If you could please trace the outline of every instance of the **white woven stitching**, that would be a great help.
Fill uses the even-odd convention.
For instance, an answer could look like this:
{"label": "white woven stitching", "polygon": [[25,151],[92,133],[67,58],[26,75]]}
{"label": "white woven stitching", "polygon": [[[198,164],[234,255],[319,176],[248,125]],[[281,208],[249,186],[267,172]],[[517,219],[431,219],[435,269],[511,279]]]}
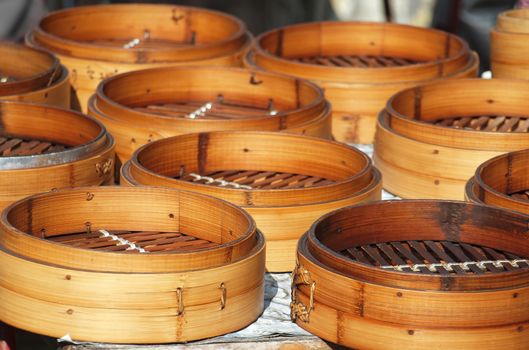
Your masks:
{"label": "white woven stitching", "polygon": [[247,185],[242,185],[235,182],[230,182],[225,180],[217,179],[208,176],[204,176],[194,173],[190,173],[189,175],[193,177],[193,182],[204,180],[206,181],[205,184],[209,184],[218,183],[220,187],[232,186],[233,187],[237,189],[252,189],[252,187]]}
{"label": "white woven stitching", "polygon": [[458,266],[465,271],[469,271],[470,269],[469,265],[476,265],[480,270],[486,271],[487,269],[486,264],[491,264],[498,268],[504,268],[503,264],[509,264],[514,267],[521,267],[517,264],[521,263],[525,263],[529,265],[529,260],[525,259],[517,259],[513,260],[494,260],[474,261],[458,262],[440,263],[424,264],[402,265],[388,265],[380,266],[380,268],[385,269],[391,269],[399,271],[404,271],[404,269],[410,269],[415,272],[420,272],[422,268],[426,268],[432,272],[438,272],[437,268],[442,267],[449,272],[454,271],[453,267]]}
{"label": "white woven stitching", "polygon": [[205,113],[213,108],[213,103],[209,102],[206,103],[198,108],[194,111],[186,115],[185,114],[185,118],[190,119],[195,119],[200,116],[203,116]]}
{"label": "white woven stitching", "polygon": [[128,249],[127,247],[126,250],[137,250],[141,253],[147,253],[149,252],[132,242],[113,234],[103,229],[100,229],[99,232],[101,233],[100,237],[105,237],[109,238],[114,241],[118,242],[117,245],[128,245]]}

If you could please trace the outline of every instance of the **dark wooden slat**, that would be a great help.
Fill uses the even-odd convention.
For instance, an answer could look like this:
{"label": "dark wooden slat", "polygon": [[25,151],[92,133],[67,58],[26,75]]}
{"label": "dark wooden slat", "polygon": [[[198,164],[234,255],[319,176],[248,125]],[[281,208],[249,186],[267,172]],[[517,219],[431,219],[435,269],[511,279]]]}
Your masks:
{"label": "dark wooden slat", "polygon": [[[483,261],[488,260],[487,256],[478,248],[466,243],[460,243],[461,248],[475,261]],[[496,267],[494,264],[490,263],[488,264],[484,264],[490,272],[500,272],[504,271],[504,269]]]}
{"label": "dark wooden slat", "polygon": [[[414,264],[424,264],[424,261],[420,259],[410,250],[403,244],[400,242],[392,242],[392,246],[396,249],[404,256],[408,259]],[[431,272],[427,267],[419,267],[419,269],[422,273],[429,274],[433,274],[432,270]]]}
{"label": "dark wooden slat", "polygon": [[[427,263],[440,263],[440,260],[432,255],[425,247],[423,242],[413,241],[408,241],[408,243]],[[448,271],[443,267],[437,267],[436,270],[441,274],[446,275],[451,273]]]}
{"label": "dark wooden slat", "polygon": [[[473,259],[468,257],[460,247],[456,245],[451,242],[446,241],[442,241],[441,243],[446,250],[448,252],[449,252],[456,257],[459,261],[460,262],[472,261]],[[472,271],[473,272],[477,274],[481,274],[484,273],[479,267],[474,264],[469,264],[468,266]]]}
{"label": "dark wooden slat", "polygon": [[377,249],[371,246],[363,246],[362,249],[365,253],[369,255],[378,265],[379,266],[387,266],[392,264],[389,262],[383,257],[382,256]]}
{"label": "dark wooden slat", "polygon": [[[443,249],[441,244],[431,241],[424,241],[425,245],[440,259],[445,262],[455,262],[455,260],[448,255]],[[465,270],[458,266],[453,266],[452,268],[455,273],[460,274],[466,274]]]}

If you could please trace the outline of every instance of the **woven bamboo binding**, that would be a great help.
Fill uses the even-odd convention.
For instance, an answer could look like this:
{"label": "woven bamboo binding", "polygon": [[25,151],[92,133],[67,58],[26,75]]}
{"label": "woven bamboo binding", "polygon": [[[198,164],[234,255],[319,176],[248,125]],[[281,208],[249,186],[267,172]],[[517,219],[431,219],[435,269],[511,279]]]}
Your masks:
{"label": "woven bamboo binding", "polygon": [[522,150],[501,155],[487,161],[482,164],[478,167],[474,176],[467,184],[465,194],[467,199],[473,202],[496,206],[518,211],[529,214],[529,150]]}
{"label": "woven bamboo binding", "polygon": [[191,190],[220,197],[242,207],[251,214],[267,239],[267,270],[272,272],[292,270],[295,260],[295,247],[299,238],[315,219],[327,212],[351,204],[380,199],[381,179],[379,172],[372,166],[369,158],[360,151],[346,145],[316,138],[282,133],[256,132],[213,132],[182,135],[153,142],[138,149],[133,157],[121,168],[121,181],[123,185],[157,185]]}
{"label": "woven bamboo binding", "polygon": [[293,273],[291,312],[295,322],[303,328],[329,341],[357,349],[380,349],[389,350],[416,349],[523,349],[529,343],[529,246],[526,241],[528,217],[511,211],[461,202],[459,201],[386,201],[350,207],[333,212],[319,219],[301,239],[298,248],[298,264]]}
{"label": "woven bamboo binding", "polygon": [[159,188],[87,187],[46,193],[29,197],[5,209],[0,226],[0,294],[2,302],[0,320],[13,326],[57,338],[68,334],[75,340],[122,343],[161,343],[191,340],[215,336],[239,329],[254,321],[263,310],[264,274],[264,240],[250,216],[235,206],[215,198],[195,193]]}
{"label": "woven bamboo binding", "polygon": [[247,56],[246,65],[310,79],[322,87],[333,106],[333,134],[338,141],[361,143],[371,143],[373,139],[376,115],[390,96],[399,90],[432,80],[476,76],[478,61],[477,56],[470,51],[467,44],[460,38],[441,31],[388,23],[336,22],[321,22],[295,25],[273,30],[258,37],[253,52]]}
{"label": "woven bamboo binding", "polygon": [[44,48],[56,54],[64,65],[71,71],[71,82],[82,110],[86,111],[87,102],[101,80],[117,73],[159,66],[176,65],[209,65],[236,66],[241,65],[242,56],[251,43],[251,37],[241,21],[229,15],[214,11],[190,7],[166,5],[130,4],[108,5],[78,7],[55,12],[43,18],[38,27],[26,35],[26,43],[32,46]]}
{"label": "woven bamboo binding", "polygon": [[70,108],[70,86],[68,80],[68,71],[61,65],[56,57],[43,51],[26,47],[22,45],[0,41],[0,99],[5,100],[13,100],[42,103],[66,108]]}
{"label": "woven bamboo binding", "polygon": [[475,79],[446,81],[401,91],[393,96],[388,102],[386,108],[379,116],[376,135],[374,161],[383,174],[385,189],[403,198],[426,198],[463,199],[465,184],[482,162],[505,152],[529,148],[529,116],[527,111],[529,100],[529,83],[522,81],[495,79],[491,80]]}
{"label": "woven bamboo binding", "polygon": [[491,69],[494,77],[501,78],[524,79],[529,79],[529,9],[516,9],[503,12],[497,17],[496,27],[492,29],[490,34],[491,44]]}
{"label": "woven bamboo binding", "polygon": [[0,134],[0,207],[2,208],[14,201],[29,195],[58,188],[78,186],[107,184],[113,182],[114,157],[114,141],[99,122],[75,112],[54,107],[24,103],[4,101],[0,103],[0,119],[2,126]]}
{"label": "woven bamboo binding", "polygon": [[280,131],[305,134],[331,139],[331,128],[330,107],[320,88],[310,82],[281,75],[237,68],[198,67],[190,68],[173,67],[169,68],[163,67],[120,74],[103,81],[98,88],[96,94],[89,102],[89,114],[101,121],[116,138],[118,156],[123,162],[129,159],[137,148],[149,142],[171,136],[194,132],[224,130],[253,130]]}

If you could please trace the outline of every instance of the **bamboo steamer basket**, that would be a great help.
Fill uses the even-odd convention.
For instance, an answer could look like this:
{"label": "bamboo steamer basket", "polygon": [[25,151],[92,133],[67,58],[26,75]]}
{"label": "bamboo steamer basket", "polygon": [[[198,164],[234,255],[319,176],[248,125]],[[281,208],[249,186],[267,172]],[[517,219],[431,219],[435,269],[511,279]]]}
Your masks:
{"label": "bamboo steamer basket", "polygon": [[518,211],[529,215],[529,149],[521,151],[506,153],[489,160],[480,165],[477,169],[473,178],[468,181],[465,194],[467,199],[473,202],[485,204]]}
{"label": "bamboo steamer basket", "polygon": [[0,99],[41,103],[66,108],[70,108],[70,86],[68,80],[68,72],[66,68],[60,65],[58,59],[54,56],[43,51],[34,49],[21,45],[0,40]]}
{"label": "bamboo steamer basket", "polygon": [[246,58],[247,65],[267,70],[289,74],[312,80],[323,88],[327,97],[333,106],[333,134],[338,141],[360,143],[372,143],[375,129],[376,116],[389,97],[399,90],[432,80],[475,76],[478,68],[478,57],[470,51],[466,42],[455,36],[441,31],[397,24],[352,22],[321,22],[295,25],[270,31],[258,37],[253,50]]}
{"label": "bamboo steamer basket", "polygon": [[254,321],[263,310],[264,290],[264,240],[250,216],[239,208],[222,200],[200,194],[163,188],[130,188],[108,186],[68,189],[31,196],[13,204],[4,211],[0,225],[0,263],[6,268],[0,270],[0,295],[4,304],[0,312],[0,319],[11,326],[58,338],[68,333],[75,340],[120,343],[162,343],[192,340],[215,336],[237,330]]}
{"label": "bamboo steamer basket", "polygon": [[291,316],[296,323],[306,330],[326,340],[357,349],[515,349],[523,349],[529,341],[529,260],[529,246],[526,236],[529,217],[510,211],[457,201],[405,200],[401,201],[386,201],[349,207],[328,214],[318,220],[300,240],[297,253],[298,263],[293,273]]}
{"label": "bamboo steamer basket", "polygon": [[99,86],[95,95],[89,102],[88,113],[103,123],[116,138],[118,158],[123,162],[129,159],[137,148],[149,142],[171,136],[194,132],[228,130],[252,130],[281,131],[304,134],[326,138],[331,138],[331,128],[330,105],[324,98],[321,89],[307,81],[276,74],[236,68],[204,67],[164,67],[121,74],[105,80]]}
{"label": "bamboo steamer basket", "polygon": [[88,98],[94,93],[99,82],[105,78],[123,72],[166,65],[207,65],[238,66],[242,64],[242,58],[251,44],[252,39],[245,26],[239,19],[219,12],[191,7],[167,5],[133,4],[115,4],[107,5],[76,7],[55,12],[43,18],[35,29],[26,36],[26,43],[31,46],[44,48],[56,54],[64,65],[71,71],[71,83],[74,89],[81,109],[86,112]]}
{"label": "bamboo steamer basket", "polygon": [[497,19],[496,27],[492,29],[490,34],[491,46],[491,69],[494,77],[501,78],[524,79],[529,79],[529,59],[527,58],[529,54],[529,9],[515,9],[500,13]]}
{"label": "bamboo steamer basket", "polygon": [[482,162],[503,153],[529,147],[529,118],[527,112],[529,97],[529,83],[523,81],[495,79],[491,80],[475,79],[441,82],[404,90],[396,94],[389,100],[385,109],[380,115],[378,120],[374,159],[375,163],[384,175],[384,185],[387,190],[403,198],[423,198],[464,199],[465,184]]}
{"label": "bamboo steamer basket", "polygon": [[114,141],[99,122],[73,111],[48,106],[8,101],[2,101],[0,105],[0,120],[2,127],[0,134],[0,208],[28,195],[59,188],[79,186],[108,184],[113,182],[114,156]]}
{"label": "bamboo steamer basket", "polygon": [[295,247],[299,238],[310,226],[315,219],[332,210],[352,204],[380,199],[381,193],[381,178],[379,172],[372,166],[369,157],[356,149],[343,144],[311,137],[281,133],[257,132],[213,132],[207,133],[181,135],[150,143],[137,150],[132,159],[125,163],[121,170],[121,185],[152,185],[179,188],[208,194],[222,198],[242,207],[250,213],[267,239],[267,252],[266,265],[268,272],[291,271],[295,262]]}

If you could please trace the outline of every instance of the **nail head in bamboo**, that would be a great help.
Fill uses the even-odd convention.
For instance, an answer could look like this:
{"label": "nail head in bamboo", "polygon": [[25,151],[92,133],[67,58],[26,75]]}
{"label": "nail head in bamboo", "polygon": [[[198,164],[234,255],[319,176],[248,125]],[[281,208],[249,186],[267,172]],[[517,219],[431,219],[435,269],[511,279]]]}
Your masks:
{"label": "nail head in bamboo", "polygon": [[331,125],[330,106],[323,96],[321,89],[314,84],[307,81],[277,74],[236,68],[202,67],[163,67],[120,74],[105,80],[100,84],[94,97],[90,99],[88,106],[89,114],[103,123],[116,139],[116,149],[118,157],[123,162],[129,159],[137,148],[149,142],[167,137],[194,132],[226,130],[243,130],[280,131],[303,134],[331,139]]}
{"label": "nail head in bamboo", "polygon": [[59,188],[78,186],[107,184],[113,182],[114,156],[114,141],[100,123],[79,113],[55,107],[17,102],[3,101],[0,105],[0,121],[2,125],[0,136],[0,207],[3,208],[14,201],[32,194]]}
{"label": "nail head in bamboo", "polygon": [[242,64],[242,57],[250,46],[252,38],[241,21],[235,17],[215,11],[191,7],[167,5],[137,4],[115,4],[78,7],[54,12],[43,18],[35,29],[26,35],[26,43],[31,46],[44,48],[56,54],[64,65],[71,71],[71,82],[82,110],[86,112],[86,105],[89,98],[94,92],[99,82],[109,76],[128,71],[167,65],[205,65],[238,66]]}
{"label": "nail head in bamboo", "polygon": [[384,175],[384,187],[389,191],[403,198],[423,198],[464,199],[465,184],[482,162],[505,152],[529,148],[529,116],[527,112],[529,97],[529,83],[522,81],[495,79],[491,80],[477,79],[466,79],[441,82],[404,90],[396,94],[389,100],[385,109],[379,116],[375,141],[374,162]]}
{"label": "nail head in bamboo", "polygon": [[496,27],[492,29],[490,34],[491,46],[491,70],[495,78],[529,79],[529,42],[529,9],[515,9],[499,13],[496,23]]}
{"label": "nail head in bamboo", "polygon": [[295,244],[316,218],[330,211],[347,205],[379,199],[381,194],[381,177],[367,156],[356,149],[340,143],[304,136],[282,133],[256,132],[212,132],[206,133],[181,135],[153,142],[137,150],[132,158],[121,168],[121,184],[126,185],[157,185],[190,190],[217,196],[240,206],[251,214],[267,239],[267,270],[271,272],[287,271],[293,268],[295,260]]}
{"label": "nail head in bamboo", "polygon": [[361,143],[372,143],[375,127],[375,117],[389,97],[395,92],[427,81],[475,76],[478,68],[478,59],[463,40],[451,34],[431,29],[387,23],[337,22],[321,22],[295,25],[273,30],[263,34],[257,38],[253,50],[246,58],[246,65],[310,79],[322,87],[333,106],[333,134],[338,141]]}
{"label": "nail head in bamboo", "polygon": [[473,178],[467,183],[465,195],[468,200],[476,203],[480,203],[518,211],[529,215],[529,149],[521,151],[506,153],[489,160],[480,165],[477,169]]}
{"label": "nail head in bamboo", "polygon": [[300,240],[297,253],[298,263],[293,273],[293,300],[291,306],[293,320],[304,329],[329,341],[357,349],[381,349],[388,350],[443,348],[460,350],[472,348],[489,349],[519,349],[529,342],[529,288],[529,246],[527,242],[528,217],[515,212],[468,203],[451,201],[406,200],[402,201],[386,201],[354,206],[335,211],[320,218]]}
{"label": "nail head in bamboo", "polygon": [[70,86],[68,80],[68,73],[67,69],[60,65],[58,59],[53,55],[41,50],[34,49],[21,45],[5,41],[0,41],[0,99],[9,100],[33,102],[53,105],[66,108],[70,108]]}
{"label": "nail head in bamboo", "polygon": [[215,336],[240,329],[254,321],[263,310],[264,276],[264,238],[249,215],[234,205],[210,196],[167,188],[83,187],[35,195],[15,203],[4,211],[0,225],[0,263],[5,268],[0,271],[0,294],[7,305],[0,310],[0,319],[4,322],[32,332],[58,337],[68,334],[76,340],[122,343],[162,343],[192,340]]}

